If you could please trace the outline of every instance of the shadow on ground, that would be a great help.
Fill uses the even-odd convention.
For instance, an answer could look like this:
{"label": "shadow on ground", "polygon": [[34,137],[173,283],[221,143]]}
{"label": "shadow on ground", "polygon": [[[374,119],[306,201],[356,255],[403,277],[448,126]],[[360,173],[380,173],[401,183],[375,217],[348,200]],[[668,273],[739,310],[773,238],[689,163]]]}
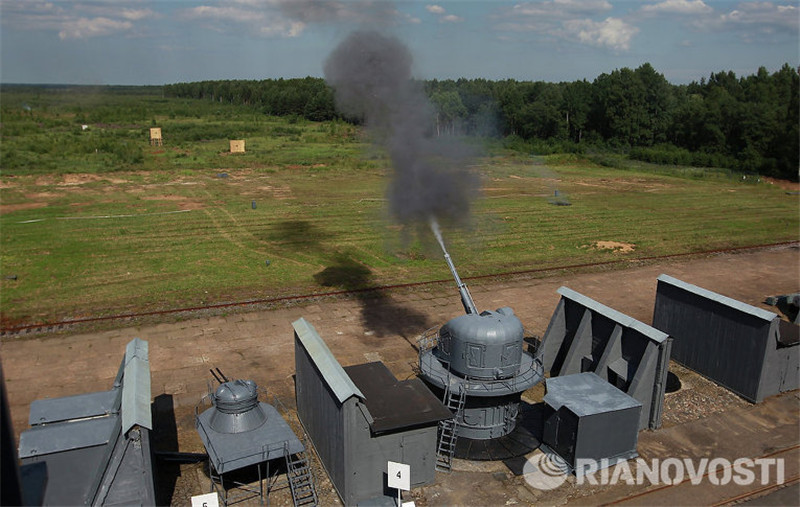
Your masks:
{"label": "shadow on ground", "polygon": [[[152,440],[151,444],[155,453],[178,453],[179,449],[178,440],[178,433],[174,410],[173,397],[167,394],[162,394],[155,397],[151,407],[153,428],[158,429],[151,434]],[[158,458],[155,463],[157,470],[156,497],[159,505],[170,505],[174,492],[177,480],[180,475],[180,467],[177,462]]]}
{"label": "shadow on ground", "polygon": [[427,317],[422,313],[400,304],[384,292],[380,290],[370,289],[374,282],[372,271],[365,266],[344,255],[337,255],[331,265],[314,275],[314,279],[321,285],[353,292],[361,306],[361,315],[365,328],[377,338],[398,334],[403,337],[416,351],[415,339],[430,326]]}
{"label": "shadow on ground", "polygon": [[331,236],[312,223],[304,220],[285,220],[287,221],[276,222],[270,225],[265,232],[260,233],[260,239],[272,243],[276,243],[292,249],[301,249],[319,251],[322,247],[322,242]]}

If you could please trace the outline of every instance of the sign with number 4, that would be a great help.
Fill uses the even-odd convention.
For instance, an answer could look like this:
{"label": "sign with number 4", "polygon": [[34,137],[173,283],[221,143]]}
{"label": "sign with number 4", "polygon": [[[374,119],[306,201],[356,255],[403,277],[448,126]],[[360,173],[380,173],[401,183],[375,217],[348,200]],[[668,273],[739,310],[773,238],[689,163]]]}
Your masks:
{"label": "sign with number 4", "polygon": [[406,491],[410,490],[410,465],[388,461],[388,487]]}

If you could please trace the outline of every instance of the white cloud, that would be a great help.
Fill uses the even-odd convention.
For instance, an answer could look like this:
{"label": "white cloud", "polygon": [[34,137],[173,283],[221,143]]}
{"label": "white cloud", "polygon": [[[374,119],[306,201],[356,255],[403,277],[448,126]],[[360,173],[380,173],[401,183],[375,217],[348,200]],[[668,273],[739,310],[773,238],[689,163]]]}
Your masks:
{"label": "white cloud", "polygon": [[613,7],[607,0],[548,0],[517,4],[512,7],[500,9],[493,17],[497,21],[494,27],[500,37],[505,37],[511,32],[530,33],[540,37],[587,45],[617,51],[629,51],[632,39],[639,32],[638,28],[623,19],[615,17],[608,17],[608,12]]}
{"label": "white cloud", "polygon": [[652,14],[661,13],[686,14],[707,14],[714,10],[701,0],[665,0],[655,4],[644,5],[640,10],[644,13],[648,13]]}
{"label": "white cloud", "polygon": [[149,9],[121,9],[120,13],[122,17],[129,20],[136,21],[143,19],[151,18],[155,16],[154,12]]}
{"label": "white cloud", "polygon": [[760,25],[765,27],[772,26],[778,28],[798,29],[798,15],[800,15],[800,9],[794,5],[775,5],[770,2],[747,2],[739,5],[738,9],[722,15],[720,18],[723,23],[734,25]]}
{"label": "white cloud", "polygon": [[210,28],[220,31],[239,31],[243,29],[260,36],[271,37],[297,37],[310,25],[338,23],[378,27],[402,24],[419,24],[419,19],[399,11],[390,2],[371,0],[347,1],[321,0],[217,0],[219,1],[181,10],[181,17],[190,20],[202,20],[208,23]]}
{"label": "white cloud", "polygon": [[254,16],[252,12],[235,6],[225,7],[220,7],[204,5],[188,9],[184,13],[187,18],[196,19],[206,19],[227,20],[239,22],[246,22],[252,20]]}
{"label": "white cloud", "polygon": [[213,28],[220,31],[239,30],[243,27],[251,33],[266,37],[296,37],[302,33],[306,25],[303,21],[289,19],[274,9],[270,11],[255,8],[247,2],[237,1],[218,6],[202,5],[184,10],[182,16],[189,20],[197,20],[210,22]]}
{"label": "white cloud", "polygon": [[433,14],[437,16],[440,23],[454,23],[463,22],[465,18],[452,14],[447,14],[447,11],[443,7],[439,5],[434,4],[432,5],[426,5],[425,8],[428,12]]}
{"label": "white cloud", "polygon": [[13,25],[17,29],[36,31],[49,31],[57,33],[61,40],[82,39],[112,35],[118,35],[123,32],[130,34],[137,26],[136,22],[157,17],[156,13],[147,8],[141,8],[137,1],[131,0],[115,2],[52,2],[41,0],[2,0],[2,24]]}
{"label": "white cloud", "polygon": [[82,18],[66,21],[62,24],[62,29],[58,34],[60,39],[85,39],[91,37],[101,36],[114,34],[132,29],[133,24],[129,21],[120,21],[102,17],[92,18]]}
{"label": "white cloud", "polygon": [[800,28],[800,9],[794,4],[775,4],[771,2],[760,2],[743,2],[738,4],[735,9],[719,14],[702,17],[692,20],[691,25],[700,30],[728,31],[736,34],[744,40],[750,42],[754,42],[781,34],[796,37],[797,33]]}
{"label": "white cloud", "polygon": [[575,37],[580,42],[593,46],[606,48],[618,51],[626,51],[630,49],[630,42],[634,35],[639,32],[639,29],[618,18],[609,17],[599,22],[588,19],[564,21],[563,26],[565,35]]}
{"label": "white cloud", "polygon": [[440,20],[441,22],[454,23],[461,22],[465,19],[461,17],[456,15],[451,14],[441,17]]}
{"label": "white cloud", "polygon": [[506,16],[532,16],[552,18],[565,18],[577,15],[588,15],[606,12],[612,9],[612,5],[607,0],[547,0],[549,1],[529,2],[517,4],[508,9],[504,9]]}
{"label": "white cloud", "polygon": [[391,11],[393,17],[396,21],[394,22],[400,23],[404,22],[412,24],[417,24],[421,23],[421,19],[410,15],[406,13],[403,13],[395,9]]}

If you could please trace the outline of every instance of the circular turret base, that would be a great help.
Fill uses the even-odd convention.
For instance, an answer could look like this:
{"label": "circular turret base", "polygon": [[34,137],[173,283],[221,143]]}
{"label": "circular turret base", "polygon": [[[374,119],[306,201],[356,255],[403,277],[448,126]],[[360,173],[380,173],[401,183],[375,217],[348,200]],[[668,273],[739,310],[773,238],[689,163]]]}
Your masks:
{"label": "circular turret base", "polygon": [[480,461],[489,461],[504,460],[525,455],[539,447],[540,441],[530,430],[519,423],[512,432],[499,438],[477,440],[461,437],[456,440],[455,457],[461,459]]}

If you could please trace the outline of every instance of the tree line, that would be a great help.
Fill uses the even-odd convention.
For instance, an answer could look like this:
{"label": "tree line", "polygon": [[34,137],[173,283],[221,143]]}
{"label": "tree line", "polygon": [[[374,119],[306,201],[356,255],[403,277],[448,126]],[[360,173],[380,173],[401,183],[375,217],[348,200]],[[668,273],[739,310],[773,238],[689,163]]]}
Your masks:
{"label": "tree line", "polygon": [[[623,68],[602,74],[591,82],[585,80],[558,83],[506,80],[469,79],[424,81],[419,83],[430,99],[433,108],[430,129],[432,135],[501,136],[514,143],[554,151],[616,150],[646,162],[721,167],[797,180],[800,148],[800,74],[787,64],[773,74],[762,66],[755,74],[739,77],[732,72],[719,72],[686,85],[672,85],[648,62],[635,69]],[[356,121],[342,116],[335,108],[333,92],[321,78],[306,77],[301,79],[240,80],[210,81],[171,84],[164,87],[165,96],[202,99],[248,105],[270,115],[292,115],[318,121],[337,119]]]}

